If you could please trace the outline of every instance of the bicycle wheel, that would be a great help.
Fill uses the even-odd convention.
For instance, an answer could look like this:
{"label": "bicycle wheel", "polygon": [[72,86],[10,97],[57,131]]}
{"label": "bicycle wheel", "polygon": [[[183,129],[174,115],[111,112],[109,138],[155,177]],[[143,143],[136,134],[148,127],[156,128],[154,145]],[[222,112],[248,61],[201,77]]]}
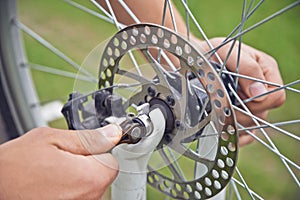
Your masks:
{"label": "bicycle wheel", "polygon": [[[287,3],[256,1],[245,1],[241,3],[220,2],[214,3],[191,1],[175,1],[174,3],[184,17],[188,29],[187,34],[192,33],[205,41],[206,37],[203,33],[202,26],[206,28],[207,36],[228,35],[227,41],[245,41],[246,43],[270,53],[277,59],[284,81],[284,85],[279,85],[261,80],[257,80],[269,85],[273,85],[280,90],[285,90],[287,97],[286,103],[282,107],[271,112],[267,121],[254,117],[247,109],[247,103],[238,102],[246,107],[233,105],[236,111],[244,108],[245,112],[257,125],[247,128],[239,126],[238,131],[246,131],[256,139],[255,143],[240,150],[239,161],[236,172],[230,182],[231,188],[227,193],[232,199],[249,198],[263,198],[270,199],[295,198],[299,192],[299,154],[297,150],[299,143],[299,109],[296,109],[299,101],[299,71],[297,67],[297,51],[299,44],[297,37],[299,30],[296,19],[299,18],[299,1],[294,1]],[[60,100],[73,90],[73,79],[65,79],[61,77],[77,77],[97,85],[98,80],[97,75],[82,71],[76,74],[81,67],[69,57],[71,57],[80,62],[101,40],[115,33],[121,27],[112,13],[107,13],[103,10],[99,10],[100,6],[94,2],[90,4],[77,1],[69,1],[53,3],[50,5],[45,2],[26,1],[18,1],[20,18],[16,16],[16,9],[13,1],[2,1],[0,6],[1,12],[1,83],[2,89],[0,90],[5,96],[6,103],[1,103],[1,108],[5,107],[10,109],[2,112],[3,118],[16,125],[8,125],[18,129],[9,131],[14,137],[36,126],[45,125],[47,120],[41,120],[41,105],[56,99]],[[163,9],[172,16],[171,2],[166,0]],[[235,72],[229,73],[234,77],[253,79],[253,77],[245,77]],[[249,130],[258,130],[258,136],[252,135]],[[120,6],[128,8],[124,2],[120,0]],[[150,189],[149,198],[158,193],[151,194],[155,190]],[[25,41],[25,49],[22,44],[22,37]],[[113,27],[107,24],[113,22]],[[230,25],[224,22],[233,22]],[[61,36],[66,35],[67,40]],[[39,96],[40,102],[35,96]],[[274,184],[277,180],[280,184]],[[135,14],[129,11],[130,15]],[[39,35],[44,35],[45,39]]]}

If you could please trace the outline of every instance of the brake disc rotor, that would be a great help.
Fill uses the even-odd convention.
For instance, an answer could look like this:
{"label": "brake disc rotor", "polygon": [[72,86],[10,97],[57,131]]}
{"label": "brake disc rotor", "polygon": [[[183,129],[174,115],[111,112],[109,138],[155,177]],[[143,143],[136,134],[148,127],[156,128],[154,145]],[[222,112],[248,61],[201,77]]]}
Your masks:
{"label": "brake disc rotor", "polygon": [[[229,181],[232,175],[237,161],[238,141],[235,118],[230,99],[222,81],[214,68],[196,48],[176,33],[164,27],[151,24],[139,24],[127,27],[114,35],[105,48],[100,62],[99,81],[99,88],[112,88],[116,74],[129,77],[141,83],[142,90],[131,96],[124,104],[124,108],[134,104],[150,103],[151,107],[159,107],[163,112],[167,120],[165,134],[157,149],[167,163],[171,176],[149,166],[148,179],[149,184],[160,191],[174,198],[185,199],[205,199],[213,196],[222,190]],[[119,63],[122,57],[133,49],[141,50],[156,73],[155,77],[150,81],[141,76],[119,68]],[[198,165],[204,166],[201,174],[187,180],[176,167],[175,161],[181,156],[194,161]],[[148,48],[156,48],[161,53],[170,53],[180,61],[176,71],[169,72],[150,55]],[[214,156],[208,157],[191,148],[188,143],[201,140],[207,136],[216,137]],[[163,148],[167,148],[181,155],[176,158],[167,158]],[[197,145],[203,148],[207,148],[205,142]]]}

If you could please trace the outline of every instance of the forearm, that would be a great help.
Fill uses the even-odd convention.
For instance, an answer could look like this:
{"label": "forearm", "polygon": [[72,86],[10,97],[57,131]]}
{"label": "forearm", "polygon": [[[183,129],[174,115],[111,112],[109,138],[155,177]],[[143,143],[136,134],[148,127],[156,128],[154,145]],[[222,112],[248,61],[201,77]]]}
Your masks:
{"label": "forearm", "polygon": [[[167,5],[167,9],[164,21],[163,19],[164,7],[165,1],[161,0],[123,0],[127,5],[140,22],[149,23],[159,24],[174,30],[174,26],[172,16],[174,20],[176,24],[177,30],[181,35],[186,35],[186,28],[185,23],[176,7],[172,5],[172,15],[171,15],[170,9]],[[113,0],[109,2],[118,21],[122,23],[127,25],[137,23],[130,15],[118,0]],[[98,0],[101,6],[108,11],[110,11],[106,2],[106,0]]]}

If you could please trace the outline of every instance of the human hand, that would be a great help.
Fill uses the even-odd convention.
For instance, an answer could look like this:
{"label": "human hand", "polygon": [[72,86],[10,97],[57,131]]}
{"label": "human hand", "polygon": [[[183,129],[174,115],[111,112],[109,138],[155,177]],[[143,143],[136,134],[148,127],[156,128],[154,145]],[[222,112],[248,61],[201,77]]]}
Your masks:
{"label": "human hand", "polygon": [[[281,106],[285,100],[285,90],[279,90],[275,92],[264,95],[267,92],[278,88],[275,86],[243,78],[239,78],[238,82],[240,87],[238,93],[242,100],[261,95],[261,97],[254,99],[246,104],[246,105],[253,115],[265,120],[270,109]],[[277,63],[274,58],[265,53],[242,43],[241,50],[239,72],[239,74],[280,85],[284,84],[283,83],[278,67]],[[230,71],[235,72],[238,55],[238,45],[236,43],[226,64],[227,69]],[[252,118],[240,112],[236,112],[238,122],[245,127],[256,126]],[[252,142],[255,139],[250,135],[244,132],[240,132],[239,145],[242,146]],[[228,43],[219,49],[217,52],[221,59],[224,61],[231,47],[231,43]],[[212,38],[210,41],[215,48],[222,43],[226,38]],[[203,44],[205,42],[201,42],[205,50],[209,50],[208,46]]]}
{"label": "human hand", "polygon": [[118,172],[118,163],[111,154],[106,152],[116,145],[121,137],[121,133],[120,128],[116,125],[109,125],[105,127],[97,130],[90,130],[70,131],[47,128],[37,128],[16,139],[6,143],[0,146],[0,199],[4,199],[8,200],[13,199],[76,199],[100,199],[106,189],[116,177]]}

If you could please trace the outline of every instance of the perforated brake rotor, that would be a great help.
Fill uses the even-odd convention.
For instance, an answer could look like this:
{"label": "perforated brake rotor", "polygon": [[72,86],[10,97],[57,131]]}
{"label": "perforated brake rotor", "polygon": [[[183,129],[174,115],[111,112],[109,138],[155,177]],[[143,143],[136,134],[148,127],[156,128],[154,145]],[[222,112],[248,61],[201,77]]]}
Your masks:
{"label": "perforated brake rotor", "polygon": [[[168,118],[165,135],[158,148],[161,152],[165,146],[185,157],[205,166],[206,170],[201,176],[196,176],[191,180],[186,179],[176,171],[172,162],[168,163],[168,168],[172,172],[172,176],[167,176],[149,166],[148,179],[148,183],[160,191],[174,198],[183,199],[205,199],[214,196],[224,188],[229,181],[233,173],[237,161],[238,145],[238,137],[236,129],[234,112],[231,106],[231,102],[223,83],[213,66],[205,58],[202,54],[187,41],[176,33],[164,27],[151,24],[139,24],[127,27],[113,36],[107,45],[105,49],[100,62],[99,83],[99,88],[112,88],[116,74],[127,76],[141,83],[142,90],[125,101],[124,106],[125,108],[133,104],[137,105],[142,103],[149,102],[151,106],[163,108],[166,119]],[[142,51],[157,75],[151,81],[136,74],[119,69],[119,62],[124,55],[134,49],[138,49]],[[214,133],[209,133],[217,138],[216,147],[216,152],[213,158],[208,158],[187,146],[188,142],[199,140],[205,136],[204,128],[210,126]],[[170,53],[177,57],[180,62],[180,66],[177,71],[171,73],[166,71],[151,55],[148,50],[149,47],[157,48]],[[197,84],[201,87],[192,87],[196,79]],[[195,120],[196,115],[204,115],[199,117]],[[206,105],[208,99],[208,108]]]}

